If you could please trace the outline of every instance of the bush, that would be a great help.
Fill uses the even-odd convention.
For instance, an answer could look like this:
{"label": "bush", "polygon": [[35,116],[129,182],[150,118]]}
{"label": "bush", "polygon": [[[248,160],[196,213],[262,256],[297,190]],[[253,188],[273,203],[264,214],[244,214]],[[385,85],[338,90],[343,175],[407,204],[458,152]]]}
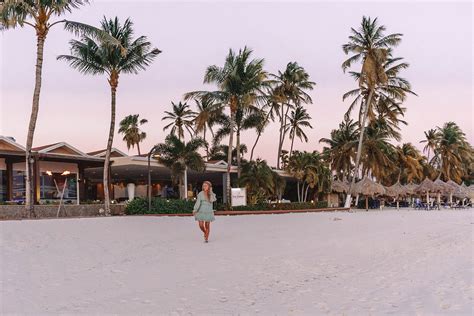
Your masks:
{"label": "bush", "polygon": [[167,214],[188,213],[192,213],[193,207],[195,202],[177,199],[171,199],[169,200],[161,198],[153,198],[151,202],[151,210],[152,211],[148,212],[148,200],[145,198],[137,198],[127,204],[125,211],[126,215],[143,214]]}
{"label": "bush", "polygon": [[[195,202],[176,199],[167,200],[162,198],[152,198],[151,212],[148,212],[148,202],[146,198],[137,198],[134,200],[129,202],[126,207],[125,212],[127,215],[146,214],[181,214],[192,213],[193,207]],[[269,203],[265,203],[253,205],[241,206],[230,208],[223,204],[219,204],[215,205],[215,209],[219,211],[226,211],[230,210],[237,211],[251,211],[274,210],[296,210],[309,209],[326,208],[328,204],[326,201],[319,201],[314,203],[306,202],[298,203],[300,202],[290,203],[277,203],[273,204]]]}

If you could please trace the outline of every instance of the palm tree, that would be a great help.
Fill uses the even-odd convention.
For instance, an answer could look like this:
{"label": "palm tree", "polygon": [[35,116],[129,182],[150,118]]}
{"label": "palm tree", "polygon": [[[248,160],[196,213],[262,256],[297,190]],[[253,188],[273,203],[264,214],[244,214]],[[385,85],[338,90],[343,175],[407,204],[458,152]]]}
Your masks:
{"label": "palm tree", "polygon": [[289,117],[289,121],[286,126],[286,129],[289,130],[289,135],[291,140],[290,155],[290,159],[292,154],[294,142],[295,137],[298,137],[301,141],[308,142],[308,136],[303,132],[303,127],[307,127],[312,128],[312,127],[309,121],[311,118],[305,109],[301,105],[297,105],[295,109],[291,111],[291,113]]}
{"label": "palm tree", "polygon": [[423,149],[423,152],[427,152],[427,156],[428,162],[430,159],[430,152],[435,150],[438,139],[437,140],[438,135],[436,129],[431,129],[429,130],[424,132],[425,138],[424,140],[420,141],[420,143],[426,143],[426,144]]}
{"label": "palm tree", "polygon": [[270,122],[275,120],[275,113],[278,113],[278,103],[271,101],[271,97],[267,96],[268,99],[261,109],[257,111],[257,115],[255,117],[255,127],[254,127],[257,132],[257,136],[251,150],[250,159],[252,162],[254,155],[254,151],[258,143],[263,132]]}
{"label": "palm tree", "polygon": [[388,82],[388,78],[383,65],[387,62],[387,58],[391,52],[391,48],[400,44],[402,34],[397,34],[384,35],[385,30],[385,26],[379,26],[376,19],[363,17],[360,30],[351,29],[352,34],[349,38],[349,42],[342,47],[345,54],[353,53],[353,55],[345,61],[342,65],[343,70],[345,71],[358,61],[362,61],[362,68],[360,72],[359,87],[365,87],[369,94],[364,98],[363,107],[362,113],[361,128],[355,164],[355,170],[346,200],[345,206],[350,208],[352,190],[354,186],[358,171],[361,157],[363,140],[368,112],[369,108],[372,104],[375,91],[378,86],[387,86]]}
{"label": "palm tree", "polygon": [[[206,145],[204,140],[198,137],[191,139],[189,142],[185,143],[179,139],[176,135],[171,134],[166,137],[165,142],[157,145],[156,152],[158,155],[157,160],[171,170],[172,177],[174,182],[178,181],[180,188],[182,188],[185,175],[188,169],[194,170],[202,173],[205,169],[205,164],[204,160],[198,151],[198,150]],[[184,197],[180,189],[180,195],[182,199]],[[187,190],[186,186],[184,189]]]}
{"label": "palm tree", "polygon": [[242,167],[242,174],[239,180],[239,184],[246,187],[247,191],[247,198],[250,205],[253,205],[265,202],[269,197],[275,193],[275,180],[274,173],[264,160],[258,159],[254,161],[245,162]]}
{"label": "palm tree", "polygon": [[[240,147],[242,146],[241,141],[241,134],[243,131],[255,128],[258,129],[262,119],[263,115],[260,110],[254,107],[248,107],[247,109],[239,108],[236,113],[235,117],[235,121],[234,132],[236,136],[236,151],[241,153]],[[216,132],[214,136],[214,144],[219,144],[223,138],[229,136],[231,131],[230,128],[231,123],[229,115],[221,114],[219,118],[216,121],[216,123],[220,124],[220,128]],[[242,155],[237,155],[237,162],[238,178],[240,178],[241,172],[241,163]],[[246,148],[244,152],[247,152]]]}
{"label": "palm tree", "polygon": [[[228,54],[223,67],[214,65],[207,68],[204,78],[204,83],[216,84],[219,90],[215,91],[196,91],[185,94],[185,99],[207,97],[222,107],[228,107],[230,111],[230,121],[229,148],[233,149],[233,140],[237,109],[244,108],[257,104],[263,100],[262,89],[266,86],[267,74],[263,69],[264,59],[251,59],[252,50],[246,47],[237,54],[231,49]],[[232,164],[232,150],[228,150],[227,165],[226,190],[227,196],[231,196],[230,172]],[[228,203],[231,203],[229,198]]]}
{"label": "palm tree", "polygon": [[133,40],[133,23],[128,18],[122,26],[117,17],[113,19],[104,18],[101,23],[101,29],[121,43],[121,47],[111,45],[107,42],[96,40],[86,35],[82,35],[80,40],[70,40],[71,55],[61,55],[57,57],[60,60],[64,60],[73,68],[84,74],[91,75],[99,75],[106,74],[110,88],[111,98],[111,116],[107,147],[104,165],[104,172],[103,176],[104,188],[105,210],[106,214],[110,214],[109,182],[108,180],[109,172],[110,156],[113,140],[115,127],[116,105],[116,92],[121,74],[137,74],[138,72],[147,68],[161,51],[156,48],[152,48],[152,45],[144,35]]}
{"label": "palm tree", "polygon": [[278,114],[280,121],[280,131],[278,147],[277,162],[277,169],[280,169],[281,153],[286,135],[285,125],[287,125],[287,121],[289,110],[303,103],[309,104],[313,101],[307,92],[313,89],[316,84],[309,80],[309,75],[304,68],[300,66],[295,62],[288,63],[284,72],[279,71],[278,74],[274,74],[270,75],[275,79],[272,82],[273,88],[271,94],[271,102],[275,102],[278,106]]}
{"label": "palm tree", "polygon": [[330,186],[331,180],[331,173],[321,154],[315,151],[311,153],[295,151],[291,158],[290,158],[285,170],[297,180],[297,185],[298,201],[301,202],[307,201],[309,189],[316,189],[317,192],[322,192],[327,191]]}
{"label": "palm tree", "polygon": [[466,139],[465,134],[455,122],[447,122],[441,127],[437,127],[436,140],[437,138],[436,146],[434,151],[435,155],[432,160],[432,164],[436,166],[439,171],[439,174],[446,180],[452,180],[459,183],[463,176],[467,175],[467,170],[464,168],[466,164],[468,165],[474,160],[474,153],[472,148]]}
{"label": "palm tree", "polygon": [[381,179],[385,177],[393,171],[395,167],[390,158],[393,156],[394,146],[389,142],[391,138],[390,132],[384,124],[379,124],[379,121],[375,121],[366,126],[366,138],[364,141],[361,155],[362,177],[369,176],[369,175],[378,179]]}
{"label": "palm tree", "polygon": [[104,41],[108,41],[110,45],[119,45],[112,38],[94,27],[81,23],[65,20],[64,19],[53,21],[54,17],[58,17],[70,12],[89,2],[88,0],[68,0],[46,1],[29,1],[3,0],[0,4],[0,30],[8,29],[27,26],[31,27],[35,30],[37,45],[35,75],[35,82],[29,123],[25,151],[26,170],[25,197],[25,208],[28,216],[35,215],[34,211],[33,184],[32,156],[31,152],[39,109],[40,94],[41,90],[44,49],[45,42],[50,29],[57,24],[63,23],[66,29],[76,33],[81,32],[100,39]]}
{"label": "palm tree", "polygon": [[[400,146],[396,147],[394,163],[398,168],[397,182],[411,183],[415,181],[420,183],[424,178],[423,171],[423,167],[421,163],[423,158],[420,152],[410,143],[405,143]],[[396,182],[395,181],[391,181],[390,185]]]}
{"label": "palm tree", "polygon": [[[215,144],[210,148],[209,153],[209,159],[207,160],[223,160],[225,161],[227,159],[229,150],[228,149],[228,145],[219,144]],[[231,153],[232,157],[232,162],[234,165],[237,164],[237,149],[235,148],[234,147]],[[240,155],[242,158],[244,154],[247,153],[247,147],[245,144],[241,144],[240,149]]]}
{"label": "palm tree", "polygon": [[[203,132],[203,140],[206,141],[206,133],[208,129],[211,133],[212,137],[214,138],[214,133],[212,128],[216,123],[218,119],[222,114],[222,108],[216,104],[212,102],[209,98],[202,98],[201,100],[195,99],[198,111],[194,119],[194,125],[196,134]],[[206,159],[209,160],[209,147],[210,146],[206,145]]]}
{"label": "palm tree", "polygon": [[330,147],[324,147],[324,151],[328,153],[331,169],[335,172],[338,179],[341,180],[348,179],[353,168],[353,160],[355,162],[357,142],[359,138],[359,133],[358,122],[355,122],[347,117],[345,117],[344,121],[339,124],[339,128],[331,131],[330,138],[321,138],[318,142],[324,143]]}
{"label": "palm tree", "polygon": [[139,113],[134,115],[129,115],[120,121],[120,127],[118,132],[123,134],[123,140],[126,142],[128,151],[132,147],[133,149],[136,144],[138,152],[138,155],[141,155],[140,148],[140,144],[146,137],[146,133],[140,130],[139,126],[149,122],[145,119],[139,120]]}
{"label": "palm tree", "polygon": [[180,102],[176,104],[172,102],[172,112],[165,111],[166,116],[163,117],[162,120],[167,120],[172,121],[162,129],[165,131],[171,127],[171,134],[175,135],[177,134],[179,140],[184,139],[184,129],[187,130],[191,137],[195,134],[193,127],[196,113],[191,110],[188,104]]}

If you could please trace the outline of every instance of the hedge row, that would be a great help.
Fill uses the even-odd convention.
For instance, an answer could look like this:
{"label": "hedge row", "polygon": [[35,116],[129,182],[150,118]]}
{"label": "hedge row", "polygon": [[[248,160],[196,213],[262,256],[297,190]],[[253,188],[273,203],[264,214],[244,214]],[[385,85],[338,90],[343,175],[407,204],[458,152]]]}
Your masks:
{"label": "hedge row", "polygon": [[[176,199],[172,199],[168,200],[160,198],[156,198],[152,199],[151,208],[150,213],[148,210],[148,199],[138,198],[127,204],[125,211],[126,215],[145,214],[180,214],[191,213],[194,205],[194,201],[188,201]],[[231,210],[242,211],[280,210],[298,210],[307,209],[326,208],[328,205],[326,201],[319,201],[315,203],[306,202],[298,203],[286,203],[272,204],[268,203],[253,205],[233,207]],[[221,211],[230,210],[225,204],[216,204],[216,210]]]}

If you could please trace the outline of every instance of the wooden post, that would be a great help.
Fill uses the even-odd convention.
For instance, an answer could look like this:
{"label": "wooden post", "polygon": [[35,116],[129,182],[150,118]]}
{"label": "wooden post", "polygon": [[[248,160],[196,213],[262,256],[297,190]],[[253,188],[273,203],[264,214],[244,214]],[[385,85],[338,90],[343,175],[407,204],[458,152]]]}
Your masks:
{"label": "wooden post", "polygon": [[7,188],[6,197],[7,201],[12,201],[13,199],[13,164],[10,160],[6,159],[6,171],[7,177],[6,190]]}

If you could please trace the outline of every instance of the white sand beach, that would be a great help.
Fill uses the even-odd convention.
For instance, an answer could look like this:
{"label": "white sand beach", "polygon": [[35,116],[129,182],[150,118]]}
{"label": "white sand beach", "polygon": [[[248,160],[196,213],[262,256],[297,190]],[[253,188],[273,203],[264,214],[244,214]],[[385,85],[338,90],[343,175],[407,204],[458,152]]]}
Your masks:
{"label": "white sand beach", "polygon": [[193,218],[163,217],[125,217],[8,221],[0,222],[1,240],[1,314],[32,314],[207,315],[422,315],[473,315],[473,243],[474,215],[473,210],[451,211],[387,211],[320,213],[219,217],[212,227],[210,242],[205,244]]}

